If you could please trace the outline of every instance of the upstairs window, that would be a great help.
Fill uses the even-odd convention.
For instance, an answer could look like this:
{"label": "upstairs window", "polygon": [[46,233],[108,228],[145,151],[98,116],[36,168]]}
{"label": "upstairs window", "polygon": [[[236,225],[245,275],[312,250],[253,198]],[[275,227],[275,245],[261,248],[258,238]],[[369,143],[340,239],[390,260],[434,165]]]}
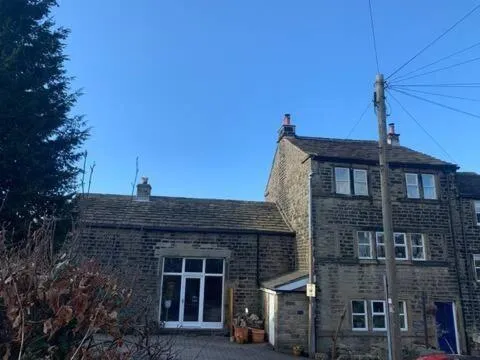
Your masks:
{"label": "upstairs window", "polygon": [[349,195],[351,194],[350,189],[350,169],[346,168],[340,168],[336,167],[335,170],[336,194],[344,194]]}
{"label": "upstairs window", "polygon": [[473,264],[475,276],[476,281],[479,281],[480,283],[480,254],[474,254],[473,257]]}
{"label": "upstairs window", "polygon": [[[337,194],[352,195],[361,195],[366,196],[368,195],[368,191],[367,170],[361,169],[354,169],[338,167],[335,167],[335,185]],[[353,182],[350,180],[353,176]]]}
{"label": "upstairs window", "polygon": [[407,198],[418,199],[422,198],[427,199],[437,199],[437,196],[435,180],[435,175],[431,174],[426,174],[406,173],[405,175],[407,194]]}
{"label": "upstairs window", "polygon": [[[393,234],[395,259],[400,260],[409,260],[409,245],[407,235],[408,234],[396,232]],[[425,246],[423,234],[409,234],[412,251],[411,260],[425,260]],[[385,259],[385,240],[383,232],[375,232],[376,258],[378,259]],[[368,232],[366,231],[357,232],[359,258],[368,258],[366,257],[362,257],[363,251],[362,247],[366,240]]]}
{"label": "upstairs window", "polygon": [[368,330],[368,326],[367,307],[366,301],[362,300],[354,300],[351,302],[352,308],[352,330],[358,330],[362,331]]}
{"label": "upstairs window", "polygon": [[423,234],[415,233],[411,234],[412,257],[413,260],[425,260],[425,246]]}
{"label": "upstairs window", "polygon": [[366,231],[359,231],[358,233],[357,231],[358,247],[358,257],[361,259],[369,259],[373,258],[372,249],[372,236],[370,232]]}
{"label": "upstairs window", "polygon": [[371,301],[372,319],[373,330],[376,331],[386,330],[386,320],[385,301],[377,300],[373,300],[375,301]]}
{"label": "upstairs window", "polygon": [[476,221],[477,225],[480,225],[480,201],[475,201],[474,203],[475,209]]}

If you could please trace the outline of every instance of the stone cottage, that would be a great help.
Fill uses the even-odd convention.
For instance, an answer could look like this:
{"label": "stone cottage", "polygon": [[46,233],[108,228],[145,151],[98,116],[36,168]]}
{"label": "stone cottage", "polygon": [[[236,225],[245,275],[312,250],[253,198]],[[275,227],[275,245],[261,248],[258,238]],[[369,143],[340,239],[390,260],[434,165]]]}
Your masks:
{"label": "stone cottage", "polygon": [[[382,220],[377,141],[332,139],[298,136],[287,114],[281,127],[263,202],[163,197],[151,195],[151,187],[146,178],[137,186],[137,197],[100,194],[90,195],[82,204],[84,226],[82,237],[87,254],[98,257],[117,267],[137,272],[137,283],[143,290],[141,295],[153,299],[152,318],[168,327],[191,329],[229,329],[229,316],[246,310],[264,315],[267,340],[278,350],[289,351],[295,343],[307,347],[309,321],[306,290],[311,262],[314,270],[316,312],[312,316],[316,352],[328,352],[332,345],[332,335],[338,330],[339,342],[361,352],[373,345],[386,345],[386,309],[384,289],[385,257]],[[464,280],[459,244],[463,244],[459,208],[470,211],[478,204],[467,199],[459,200],[456,182],[457,166],[402,146],[392,124],[389,133],[390,177],[401,325],[403,342],[427,344],[454,353],[467,351],[466,330],[478,317],[478,297],[464,298]],[[473,228],[474,216],[469,212],[471,252],[479,255],[477,228]],[[470,267],[479,273],[475,256],[471,256]],[[471,270],[469,286],[478,293]]]}

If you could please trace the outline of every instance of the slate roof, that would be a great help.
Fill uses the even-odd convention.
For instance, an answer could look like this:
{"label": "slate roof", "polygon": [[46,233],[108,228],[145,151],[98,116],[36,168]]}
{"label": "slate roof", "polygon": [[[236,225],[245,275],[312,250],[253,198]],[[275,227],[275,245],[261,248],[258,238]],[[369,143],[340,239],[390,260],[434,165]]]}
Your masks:
{"label": "slate roof", "polygon": [[457,172],[457,183],[461,196],[480,199],[480,174],[469,172]]}
{"label": "slate roof", "polygon": [[154,196],[150,197],[150,201],[138,201],[129,196],[102,194],[91,194],[86,198],[79,200],[79,208],[82,220],[91,225],[104,226],[140,227],[145,229],[182,230],[194,231],[199,230],[220,230],[228,232],[257,232],[293,234],[292,230],[284,220],[275,203],[265,202],[172,197]]}
{"label": "slate roof", "polygon": [[261,282],[261,286],[264,288],[274,290],[281,286],[286,285],[306,277],[308,276],[308,271],[298,270],[297,271],[291,272],[269,280]]}
{"label": "slate roof", "polygon": [[[371,140],[353,140],[296,136],[287,138],[290,142],[307,154],[318,157],[347,160],[378,163],[378,142]],[[403,146],[390,146],[390,162],[399,164],[445,166],[455,166],[457,165],[440,160],[428,155]]]}

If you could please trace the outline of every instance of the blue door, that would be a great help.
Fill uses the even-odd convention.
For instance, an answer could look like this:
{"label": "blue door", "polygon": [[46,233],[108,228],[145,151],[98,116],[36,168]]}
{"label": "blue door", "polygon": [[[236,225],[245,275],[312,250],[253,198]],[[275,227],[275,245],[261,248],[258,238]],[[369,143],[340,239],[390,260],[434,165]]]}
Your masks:
{"label": "blue door", "polygon": [[437,337],[439,346],[441,350],[447,353],[454,354],[458,353],[457,345],[456,332],[456,323],[454,311],[453,303],[449,302],[435,302],[436,308],[436,317]]}

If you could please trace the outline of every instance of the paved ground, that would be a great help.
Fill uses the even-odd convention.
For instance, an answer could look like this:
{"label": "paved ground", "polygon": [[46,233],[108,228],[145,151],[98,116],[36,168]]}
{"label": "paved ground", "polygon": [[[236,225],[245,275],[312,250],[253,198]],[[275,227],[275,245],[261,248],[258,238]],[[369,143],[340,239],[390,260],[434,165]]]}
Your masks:
{"label": "paved ground", "polygon": [[235,360],[239,359],[258,360],[278,360],[299,359],[292,356],[276,352],[271,349],[268,344],[237,344],[229,341],[229,337],[217,336],[187,336],[181,335],[176,337],[175,346],[179,354],[179,359],[184,360]]}

